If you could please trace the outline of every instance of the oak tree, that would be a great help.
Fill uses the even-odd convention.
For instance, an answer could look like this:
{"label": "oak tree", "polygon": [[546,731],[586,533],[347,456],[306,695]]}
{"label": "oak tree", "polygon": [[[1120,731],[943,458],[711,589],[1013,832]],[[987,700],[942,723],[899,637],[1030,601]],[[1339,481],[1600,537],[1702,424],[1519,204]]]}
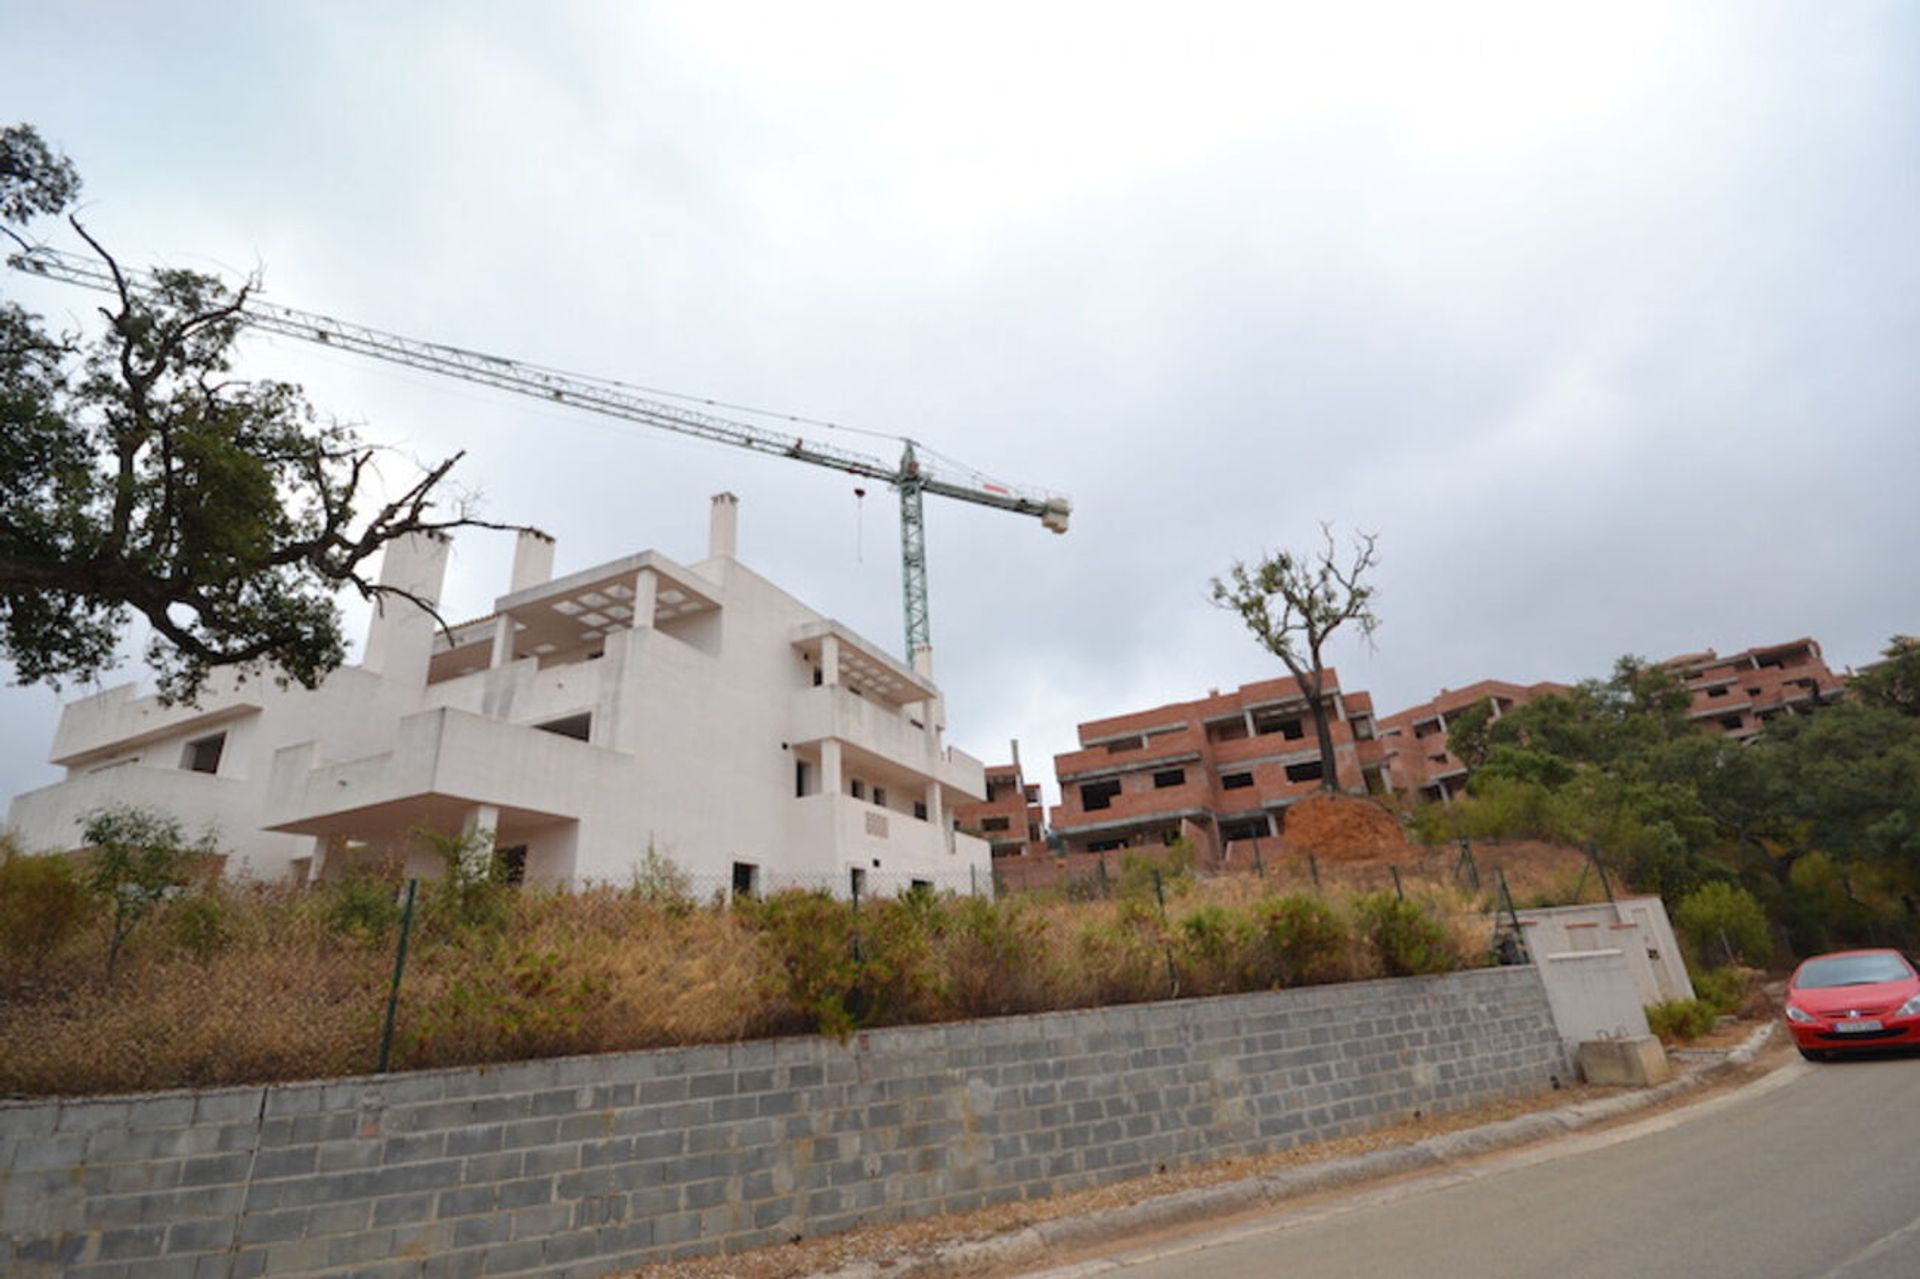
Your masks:
{"label": "oak tree", "polygon": [[[347,588],[376,603],[408,593],[375,583],[368,564],[388,543],[408,535],[484,525],[445,481],[460,455],[417,469],[396,495],[379,496],[381,451],[340,423],[319,420],[296,385],[234,377],[231,364],[253,283],[232,290],[213,277],[181,270],[125,271],[76,218],[66,221],[108,265],[114,285],[96,338],[54,333],[15,303],[0,300],[0,653],[21,683],[92,679],[113,665],[119,638],[135,615],[151,630],[146,655],[165,697],[191,700],[215,669],[267,670],[311,688],[346,656],[335,595]],[[75,170],[25,125],[0,131],[0,227],[30,259],[29,221],[66,210],[79,188]]]}

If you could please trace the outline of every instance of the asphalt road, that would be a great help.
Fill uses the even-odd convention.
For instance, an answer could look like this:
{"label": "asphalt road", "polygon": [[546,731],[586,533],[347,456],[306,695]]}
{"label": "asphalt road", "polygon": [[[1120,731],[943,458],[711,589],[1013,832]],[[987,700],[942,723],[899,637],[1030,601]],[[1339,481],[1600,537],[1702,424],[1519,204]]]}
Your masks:
{"label": "asphalt road", "polygon": [[1733,1094],[1614,1130],[1573,1138],[1368,1190],[1329,1197],[1219,1230],[1111,1254],[1047,1272],[1054,1279],[1103,1273],[1120,1279],[1620,1279],[1673,1276],[1696,1279],[1920,1279],[1920,1057],[1790,1065]]}

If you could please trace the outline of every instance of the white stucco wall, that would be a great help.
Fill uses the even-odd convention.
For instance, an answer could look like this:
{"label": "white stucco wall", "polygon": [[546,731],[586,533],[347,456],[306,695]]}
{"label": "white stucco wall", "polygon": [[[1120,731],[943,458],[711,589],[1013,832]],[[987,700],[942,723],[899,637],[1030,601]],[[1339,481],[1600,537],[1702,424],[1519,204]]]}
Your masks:
{"label": "white stucco wall", "polygon": [[[492,825],[501,845],[526,845],[529,882],[625,881],[650,848],[686,870],[704,891],[728,884],[735,861],[757,866],[767,887],[803,878],[844,891],[855,866],[881,885],[921,878],[956,889],[991,882],[987,844],[951,830],[954,804],[984,795],[983,766],[940,742],[938,694],[901,665],[723,554],[684,568],[651,553],[603,567],[648,594],[640,573],[696,598],[701,611],[547,646],[549,650],[427,684],[429,657],[449,648],[418,608],[395,601],[375,620],[366,665],[340,669],[317,690],[279,689],[271,681],[219,682],[195,708],[169,708],[124,686],[68,706],[53,748],[68,778],[14,799],[8,821],[30,848],[73,848],[84,814],[113,801],[153,806],[176,814],[193,830],[214,829],[235,871],[266,879],[306,871],[307,861],[339,874],[352,857],[405,854],[411,869],[433,865],[406,835],[413,825]],[[382,577],[436,599],[448,548],[432,543],[395,548]],[[886,684],[895,703],[815,680],[826,630],[863,670]],[[594,569],[545,585],[523,581],[497,605],[508,620],[560,625],[557,612],[530,612]],[[844,774],[838,795],[796,795],[796,760],[808,760],[817,789],[826,741],[839,742]],[[185,744],[218,731],[227,734],[217,776],[183,770]],[[586,742],[535,727],[574,714],[592,716]],[[846,793],[858,778],[865,798]]]}

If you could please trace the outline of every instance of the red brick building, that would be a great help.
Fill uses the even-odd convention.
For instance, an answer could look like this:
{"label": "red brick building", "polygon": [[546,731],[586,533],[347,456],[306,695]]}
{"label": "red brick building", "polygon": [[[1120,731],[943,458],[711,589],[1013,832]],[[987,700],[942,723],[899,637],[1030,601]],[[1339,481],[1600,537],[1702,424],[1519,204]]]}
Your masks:
{"label": "red brick building", "polygon": [[1711,650],[1667,659],[1661,665],[1678,673],[1693,697],[1688,716],[1700,728],[1745,741],[1757,735],[1766,722],[1782,714],[1800,713],[1845,695],[1845,681],[1828,669],[1817,642],[1808,637],[1787,642],[1753,648],[1723,657]]}
{"label": "red brick building", "polygon": [[1476,706],[1487,705],[1493,719],[1542,695],[1570,693],[1570,687],[1548,681],[1525,686],[1497,680],[1484,680],[1458,690],[1443,690],[1432,699],[1380,720],[1379,735],[1383,743],[1388,782],[1393,790],[1415,792],[1427,800],[1446,800],[1465,789],[1467,766],[1448,751],[1448,735],[1453,719]]}
{"label": "red brick building", "polygon": [[[1052,830],[1068,853],[1101,852],[1188,840],[1202,864],[1215,864],[1226,855],[1230,842],[1278,834],[1286,806],[1321,787],[1321,758],[1309,703],[1295,679],[1285,678],[1246,685],[1233,692],[1084,723],[1077,730],[1082,749],[1054,757],[1063,802],[1052,810]],[[1376,738],[1371,698],[1365,693],[1340,691],[1336,672],[1328,669],[1324,678],[1338,773],[1345,789],[1385,790],[1382,744]]]}
{"label": "red brick building", "polygon": [[955,804],[954,819],[962,830],[976,834],[989,843],[991,855],[996,861],[1003,858],[1044,855],[1046,848],[1043,825],[1044,817],[1040,785],[1024,782],[1017,741],[1012,743],[1013,763],[985,767],[986,797],[983,802]]}

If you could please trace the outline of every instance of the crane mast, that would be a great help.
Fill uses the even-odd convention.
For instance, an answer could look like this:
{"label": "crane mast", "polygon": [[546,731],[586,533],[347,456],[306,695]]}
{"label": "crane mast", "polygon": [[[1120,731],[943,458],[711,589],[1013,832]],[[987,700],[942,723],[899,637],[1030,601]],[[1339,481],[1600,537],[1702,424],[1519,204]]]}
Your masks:
{"label": "crane mast", "polygon": [[[869,455],[655,399],[626,384],[412,338],[272,303],[248,294],[239,315],[257,329],[582,410],[839,471],[892,486],[899,494],[906,653],[908,661],[926,673],[931,654],[923,495],[931,494],[1037,518],[1054,533],[1066,532],[1072,506],[1064,496],[1017,489],[972,473],[953,479],[928,470],[913,439],[899,437],[904,449],[897,465]],[[8,256],[8,265],[25,273],[110,293],[119,291],[113,272],[104,264],[89,257],[41,247]],[[149,296],[159,287],[149,273],[121,271],[128,289]]]}

